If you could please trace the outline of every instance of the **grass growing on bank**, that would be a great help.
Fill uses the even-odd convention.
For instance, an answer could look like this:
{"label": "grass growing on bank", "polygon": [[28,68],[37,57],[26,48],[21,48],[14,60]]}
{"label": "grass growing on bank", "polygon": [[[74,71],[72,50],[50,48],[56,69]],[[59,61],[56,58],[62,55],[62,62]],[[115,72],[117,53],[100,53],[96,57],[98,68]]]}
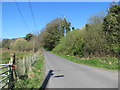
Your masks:
{"label": "grass growing on bank", "polygon": [[40,88],[40,87],[42,84],[44,77],[44,60],[43,62],[44,58],[43,55],[41,55],[37,57],[37,60],[34,64],[31,69],[28,73],[28,77],[27,78],[23,80],[19,79],[15,84],[15,88],[29,88],[33,89],[36,88]]}
{"label": "grass growing on bank", "polygon": [[74,56],[64,55],[59,53],[51,52],[52,53],[59,56],[71,61],[79,64],[84,64],[95,67],[99,67],[108,69],[113,70],[118,70],[118,59],[117,58],[105,57],[101,57],[87,58],[79,58]]}

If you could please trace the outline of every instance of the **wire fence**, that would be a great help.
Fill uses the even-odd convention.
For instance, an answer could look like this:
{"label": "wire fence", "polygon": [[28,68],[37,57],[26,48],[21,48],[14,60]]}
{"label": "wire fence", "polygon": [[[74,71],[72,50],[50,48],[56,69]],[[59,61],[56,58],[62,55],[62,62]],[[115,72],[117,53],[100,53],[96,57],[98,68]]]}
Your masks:
{"label": "wire fence", "polygon": [[38,55],[38,53],[36,53],[32,56],[30,56],[17,61],[16,64],[16,68],[17,66],[16,71],[16,72],[19,78],[22,78],[27,76],[27,72],[31,69],[31,66],[35,63],[36,59],[36,58]]}
{"label": "wire fence", "polygon": [[8,64],[0,64],[0,89],[3,88],[13,89],[14,85],[14,83],[17,79],[21,79],[27,77],[28,76],[28,72],[31,68],[31,67],[35,62],[37,59],[36,59],[39,53],[40,52],[37,52],[32,55],[34,56],[29,56],[20,60],[15,61],[15,53],[11,58],[11,59]]}

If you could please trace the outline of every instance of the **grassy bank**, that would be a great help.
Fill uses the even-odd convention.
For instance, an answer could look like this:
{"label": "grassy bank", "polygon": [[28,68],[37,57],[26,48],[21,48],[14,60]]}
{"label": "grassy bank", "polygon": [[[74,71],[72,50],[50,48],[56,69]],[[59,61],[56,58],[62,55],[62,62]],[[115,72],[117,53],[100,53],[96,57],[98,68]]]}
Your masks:
{"label": "grassy bank", "polygon": [[39,55],[37,58],[37,60],[34,64],[31,69],[28,73],[28,77],[27,78],[23,80],[19,79],[15,84],[15,88],[32,88],[30,89],[35,88],[40,88],[40,87],[42,84],[44,77],[44,60],[43,62],[44,58],[43,55]]}
{"label": "grassy bank", "polygon": [[73,62],[80,64],[84,64],[95,67],[99,67],[108,69],[113,70],[118,70],[118,59],[116,58],[106,57],[102,57],[88,58],[80,58],[73,56],[65,55],[53,52],[50,53],[54,53],[54,54],[64,58]]}

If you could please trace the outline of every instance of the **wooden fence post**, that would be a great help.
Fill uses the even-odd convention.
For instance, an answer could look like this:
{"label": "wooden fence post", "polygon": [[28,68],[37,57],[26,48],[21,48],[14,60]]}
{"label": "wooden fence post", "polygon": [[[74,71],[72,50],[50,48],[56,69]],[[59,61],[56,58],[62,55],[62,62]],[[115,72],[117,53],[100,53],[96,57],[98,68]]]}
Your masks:
{"label": "wooden fence post", "polygon": [[9,67],[10,73],[11,74],[9,78],[9,81],[8,88],[12,90],[14,86],[14,75],[13,75],[15,67],[15,53],[13,54],[11,54],[11,62],[10,60],[11,64]]}

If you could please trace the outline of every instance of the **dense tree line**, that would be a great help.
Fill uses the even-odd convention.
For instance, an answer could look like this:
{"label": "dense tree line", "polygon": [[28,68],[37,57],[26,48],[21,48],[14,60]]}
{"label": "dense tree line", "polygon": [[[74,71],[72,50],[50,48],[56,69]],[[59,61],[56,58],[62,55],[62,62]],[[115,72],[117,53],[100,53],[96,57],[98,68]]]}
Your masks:
{"label": "dense tree line", "polygon": [[96,57],[107,56],[115,56],[115,57],[119,55],[120,51],[119,45],[120,39],[120,6],[117,4],[111,4],[111,5],[107,11],[109,13],[106,16],[102,15],[101,14],[90,17],[90,18],[84,28],[77,30],[72,31],[74,32],[69,32],[67,36],[61,39],[60,44],[55,47],[53,51],[61,53],[68,55],[72,55],[82,57],[93,57],[98,56]]}

